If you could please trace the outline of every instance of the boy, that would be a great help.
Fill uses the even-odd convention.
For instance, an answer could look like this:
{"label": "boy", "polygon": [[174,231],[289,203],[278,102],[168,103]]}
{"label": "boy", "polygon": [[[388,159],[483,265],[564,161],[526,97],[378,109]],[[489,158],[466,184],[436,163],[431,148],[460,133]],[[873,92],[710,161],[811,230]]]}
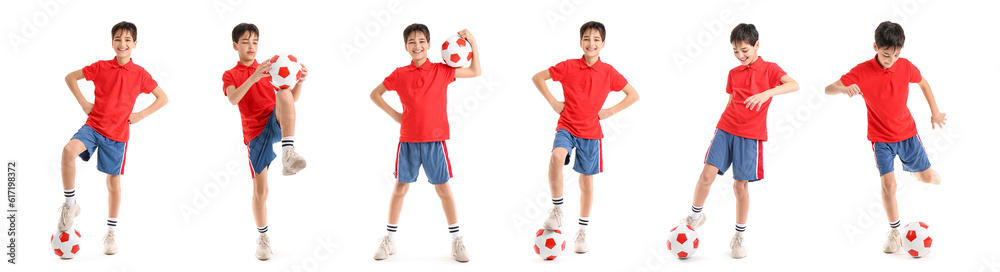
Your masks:
{"label": "boy", "polygon": [[915,123],[907,106],[909,83],[918,83],[930,107],[932,130],[935,126],[942,127],[946,122],[945,114],[939,111],[929,84],[921,75],[919,70],[908,60],[899,56],[906,37],[902,28],[898,23],[884,21],[876,28],[874,48],[877,54],[873,59],[860,63],[834,83],[826,87],[825,91],[827,95],[845,94],[850,97],[861,95],[867,107],[868,125],[868,140],[872,143],[872,147],[881,179],[883,203],[891,229],[883,246],[883,253],[894,253],[900,249],[901,239],[898,229],[900,223],[897,203],[895,198],[896,188],[894,173],[894,159],[898,155],[903,164],[903,170],[912,173],[922,182],[936,185],[941,183],[941,177],[930,168],[930,164],[917,131]]}
{"label": "boy", "polygon": [[233,28],[232,32],[233,48],[238,52],[239,61],[235,67],[225,72],[222,77],[224,94],[232,105],[238,105],[242,121],[244,143],[248,150],[254,190],[252,201],[252,210],[259,235],[255,256],[261,260],[268,260],[272,254],[269,244],[266,201],[268,193],[267,174],[270,163],[276,158],[272,145],[280,140],[282,144],[282,174],[286,176],[295,174],[306,166],[306,160],[296,153],[294,148],[295,110],[294,102],[298,100],[308,71],[303,64],[301,71],[301,77],[292,89],[279,89],[274,87],[266,77],[271,77],[267,72],[270,67],[269,61],[258,64],[255,58],[258,47],[259,30],[254,24],[242,23]]}
{"label": "boy", "polygon": [[743,236],[748,218],[749,204],[748,182],[758,181],[764,178],[763,159],[763,144],[767,139],[766,119],[771,97],[799,90],[798,84],[775,63],[765,61],[756,54],[759,48],[758,33],[754,25],[741,23],[732,30],[730,40],[736,57],[741,64],[730,70],[728,77],[726,91],[731,96],[717,126],[717,130],[704,159],[704,167],[696,185],[691,209],[692,213],[681,220],[681,224],[696,228],[704,224],[707,217],[701,211],[717,174],[722,176],[732,165],[734,182],[733,186],[736,199],[736,232],[730,243],[732,258],[744,258],[748,253],[743,241]]}
{"label": "boy", "polygon": [[[97,159],[97,170],[107,174],[108,202],[108,230],[104,237],[104,253],[108,255],[117,254],[118,248],[115,240],[115,236],[121,197],[121,176],[125,173],[124,169],[130,125],[135,124],[152,114],[167,104],[168,99],[164,92],[145,69],[132,62],[131,55],[132,51],[137,45],[137,28],[133,23],[122,21],[111,27],[112,47],[116,53],[115,59],[96,62],[79,70],[69,73],[65,78],[67,85],[88,117],[86,122],[64,147],[61,160],[61,170],[65,201],[61,208],[61,215],[57,225],[58,231],[68,231],[73,225],[73,220],[81,211],[75,200],[75,179],[76,175],[75,156],[87,161],[94,155]],[[156,99],[151,105],[138,112],[131,112],[138,94],[147,94],[152,93]],[[82,79],[94,82],[94,103],[88,102],[82,93],[77,82]]]}
{"label": "boy", "polygon": [[[470,78],[479,76],[481,72],[477,41],[467,29],[456,33],[462,38],[468,41],[472,47],[472,58],[470,68],[453,68],[441,63],[428,62],[426,51],[431,49],[429,30],[426,25],[414,23],[405,28],[403,34],[405,48],[412,58],[411,64],[397,68],[379,85],[372,92],[370,97],[375,104],[384,111],[395,121],[401,124],[396,160],[396,182],[391,196],[387,228],[387,235],[382,238],[379,246],[374,255],[374,259],[383,260],[396,252],[394,237],[404,198],[408,190],[409,184],[416,181],[419,168],[423,164],[424,172],[440,197],[452,239],[452,256],[459,262],[468,262],[469,256],[459,231],[456,206],[448,181],[452,176],[445,140],[449,139],[449,127],[446,111],[447,85],[459,78]],[[403,108],[403,113],[398,112],[387,104],[381,96],[387,91],[397,91]]]}
{"label": "boy", "polygon": [[[606,29],[602,23],[591,21],[582,25],[580,29],[580,46],[585,54],[579,59],[570,59],[559,63],[534,75],[532,79],[533,83],[556,113],[560,115],[557,125],[550,161],[548,179],[554,206],[543,225],[545,229],[556,230],[561,227],[563,192],[563,166],[569,164],[570,157],[569,152],[576,148],[576,158],[573,170],[580,172],[581,205],[578,231],[575,237],[575,252],[583,254],[589,250],[585,238],[585,230],[588,225],[593,196],[593,180],[595,175],[603,171],[603,161],[601,140],[603,136],[599,120],[604,120],[629,107],[639,99],[638,93],[616,69],[600,60],[600,51],[605,47]],[[549,79],[562,83],[565,102],[557,101],[545,84]],[[623,91],[627,95],[621,102],[607,109],[602,109],[608,94],[614,91]]]}

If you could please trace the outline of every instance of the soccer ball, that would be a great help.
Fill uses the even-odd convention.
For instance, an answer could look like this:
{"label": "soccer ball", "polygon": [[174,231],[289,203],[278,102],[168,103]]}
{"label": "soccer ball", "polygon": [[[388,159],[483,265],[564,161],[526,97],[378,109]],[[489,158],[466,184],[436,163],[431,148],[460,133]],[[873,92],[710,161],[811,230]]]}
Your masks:
{"label": "soccer ball", "polygon": [[270,59],[271,65],[268,74],[270,74],[272,85],[280,89],[286,89],[294,86],[301,76],[301,65],[297,62],[297,58],[289,54],[279,54],[274,56]]}
{"label": "soccer ball", "polygon": [[925,256],[930,253],[932,241],[931,234],[929,227],[925,222],[915,221],[909,223],[904,227],[902,241],[903,248],[911,257],[918,258]]}
{"label": "soccer ball", "polygon": [[680,259],[685,259],[691,257],[699,247],[699,240],[698,235],[690,225],[679,225],[670,230],[669,237],[667,243],[668,250],[669,250]]}
{"label": "soccer ball", "polygon": [[57,256],[63,259],[71,259],[79,252],[79,242],[81,235],[77,230],[72,228],[64,232],[60,232],[58,231],[50,237],[51,246]]}
{"label": "soccer ball", "polygon": [[467,40],[463,39],[456,35],[452,35],[446,39],[442,46],[442,56],[444,61],[448,66],[458,68],[466,66],[472,60],[472,49]]}
{"label": "soccer ball", "polygon": [[566,247],[566,243],[563,238],[560,230],[553,230],[539,229],[536,233],[534,248],[535,253],[545,260],[552,260],[559,256]]}

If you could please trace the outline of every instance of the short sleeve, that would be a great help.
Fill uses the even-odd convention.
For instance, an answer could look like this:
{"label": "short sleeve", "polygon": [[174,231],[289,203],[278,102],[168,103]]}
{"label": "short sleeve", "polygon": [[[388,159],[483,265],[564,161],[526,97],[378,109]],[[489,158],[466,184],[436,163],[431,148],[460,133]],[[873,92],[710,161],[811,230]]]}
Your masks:
{"label": "short sleeve", "polygon": [[555,65],[548,68],[549,74],[553,81],[561,81],[563,77],[563,76],[567,70],[568,62],[570,61],[565,61],[558,63]]}
{"label": "short sleeve", "polygon": [[918,68],[914,65],[911,62],[907,61],[909,68],[908,66],[909,77],[908,79],[910,83],[919,83],[922,81],[922,77]]}
{"label": "short sleeve", "polygon": [[610,86],[612,91],[622,91],[628,82],[624,76],[616,70],[617,69],[612,68],[610,74]]}
{"label": "short sleeve", "polygon": [[397,85],[397,81],[398,77],[397,72],[399,70],[394,70],[391,74],[384,79],[382,83],[386,90],[391,91],[396,91]]}
{"label": "short sleeve", "polygon": [[225,96],[228,96],[226,89],[230,86],[234,86],[234,88],[238,88],[238,86],[236,86],[235,80],[229,71],[223,73],[222,79],[223,83],[222,89]]}
{"label": "short sleeve", "polygon": [[734,81],[732,79],[733,73],[732,69],[727,76],[726,93],[728,94],[732,94],[733,92],[733,86],[732,82]]}
{"label": "short sleeve", "polygon": [[772,65],[772,67],[770,71],[770,75],[769,79],[771,83],[771,86],[778,86],[782,84],[781,82],[781,78],[788,74],[779,66],[775,64],[776,65]]}
{"label": "short sleeve", "polygon": [[93,81],[99,74],[101,69],[100,68],[100,61],[99,61],[83,68],[82,70],[86,80],[89,81]]}
{"label": "short sleeve", "polygon": [[140,92],[147,94],[151,93],[159,85],[152,77],[148,72],[143,69],[142,74],[140,80]]}
{"label": "short sleeve", "polygon": [[848,86],[856,84],[860,81],[862,74],[862,65],[870,65],[867,63],[862,63],[851,69],[848,73],[843,75],[840,80],[844,86]]}
{"label": "short sleeve", "polygon": [[439,71],[445,79],[450,83],[456,81],[455,72],[456,72],[456,68],[443,64],[438,64],[437,67],[443,71]]}

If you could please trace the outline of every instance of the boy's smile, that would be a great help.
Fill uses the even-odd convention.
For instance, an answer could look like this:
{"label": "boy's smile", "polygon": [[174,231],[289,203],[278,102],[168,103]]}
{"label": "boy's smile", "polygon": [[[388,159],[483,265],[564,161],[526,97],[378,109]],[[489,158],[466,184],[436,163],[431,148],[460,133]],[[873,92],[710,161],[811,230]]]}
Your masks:
{"label": "boy's smile", "polygon": [[406,47],[408,52],[413,60],[417,65],[421,65],[427,58],[426,53],[426,49],[429,48],[429,43],[423,33],[419,31],[415,31],[407,38]]}
{"label": "boy's smile", "polygon": [[588,63],[590,63],[589,59],[594,59],[595,62],[605,44],[603,38],[600,33],[597,29],[589,29],[585,31],[583,36],[580,41],[580,45],[584,52],[584,56],[588,59]]}
{"label": "boy's smile", "polygon": [[116,52],[116,57],[120,63],[123,62],[127,63],[130,59],[131,51],[136,46],[136,42],[132,36],[132,34],[125,30],[119,30],[113,37],[112,45]]}
{"label": "boy's smile", "polygon": [[749,65],[756,61],[757,57],[757,50],[759,47],[759,42],[752,46],[745,42],[736,42],[733,47],[734,55],[742,65]]}
{"label": "boy's smile", "polygon": [[891,68],[893,64],[897,61],[900,55],[901,48],[897,47],[888,47],[878,48],[876,44],[875,48],[877,53],[877,60],[883,69]]}

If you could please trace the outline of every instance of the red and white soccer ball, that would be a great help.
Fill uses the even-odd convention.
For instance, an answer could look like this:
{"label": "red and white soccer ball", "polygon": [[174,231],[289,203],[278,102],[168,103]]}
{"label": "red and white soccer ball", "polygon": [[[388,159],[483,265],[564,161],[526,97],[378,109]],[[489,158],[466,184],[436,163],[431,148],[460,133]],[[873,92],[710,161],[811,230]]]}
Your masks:
{"label": "red and white soccer ball", "polygon": [[269,60],[271,64],[268,74],[270,74],[272,85],[280,89],[285,89],[290,88],[295,85],[301,76],[301,65],[297,62],[297,58],[295,56],[288,54],[279,54],[274,56]]}
{"label": "red and white soccer ball", "polygon": [[691,257],[699,247],[699,240],[698,235],[692,227],[688,225],[680,225],[671,229],[667,243],[668,250],[669,250],[676,256],[681,259],[685,259]]}
{"label": "red and white soccer ball", "polygon": [[466,66],[472,60],[472,48],[468,41],[456,35],[452,35],[446,39],[442,46],[442,56],[444,61],[448,66],[458,68]]}
{"label": "red and white soccer ball", "polygon": [[910,222],[904,227],[902,235],[902,247],[909,255],[915,258],[919,258],[925,256],[930,253],[932,241],[931,234],[929,227],[926,223],[918,221]]}
{"label": "red and white soccer ball", "polygon": [[553,230],[539,229],[536,233],[534,249],[535,253],[545,260],[552,260],[559,256],[566,247],[566,243],[562,236],[561,230]]}
{"label": "red and white soccer ball", "polygon": [[81,236],[79,232],[72,228],[64,232],[60,232],[58,231],[50,237],[50,241],[55,254],[63,259],[72,259],[79,251],[79,241]]}

